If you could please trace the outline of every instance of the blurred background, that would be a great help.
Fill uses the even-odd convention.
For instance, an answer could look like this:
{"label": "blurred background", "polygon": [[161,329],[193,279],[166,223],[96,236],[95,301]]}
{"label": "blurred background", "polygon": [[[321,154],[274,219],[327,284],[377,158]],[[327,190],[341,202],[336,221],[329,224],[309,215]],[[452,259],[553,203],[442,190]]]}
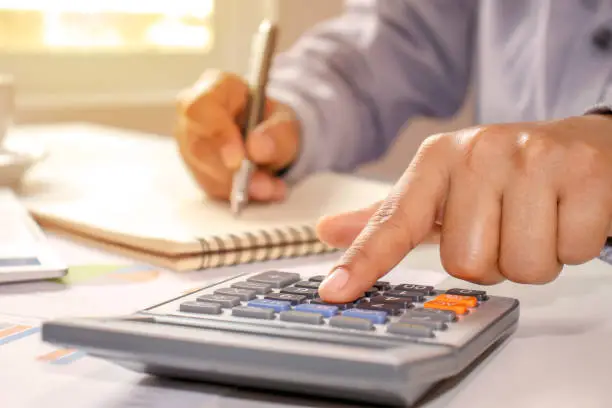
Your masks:
{"label": "blurred background", "polygon": [[[168,135],[172,134],[175,110],[175,96],[179,90],[190,85],[205,68],[215,67],[245,74],[251,37],[263,17],[274,17],[280,25],[280,51],[289,47],[308,27],[341,13],[343,0],[0,0],[0,73],[13,74],[17,83],[16,124],[66,122],[89,122]],[[469,125],[472,111],[471,98],[467,99],[465,107],[455,119],[444,122],[418,120],[411,124],[387,157],[381,162],[366,166],[362,171],[386,177],[397,177],[405,168],[421,141],[429,134]]]}

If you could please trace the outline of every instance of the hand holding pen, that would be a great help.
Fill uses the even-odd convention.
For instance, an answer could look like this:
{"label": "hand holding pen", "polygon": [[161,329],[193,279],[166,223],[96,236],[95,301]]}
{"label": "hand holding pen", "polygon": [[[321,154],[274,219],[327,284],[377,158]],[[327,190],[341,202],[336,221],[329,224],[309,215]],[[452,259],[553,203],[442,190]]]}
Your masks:
{"label": "hand holding pen", "polygon": [[[178,145],[179,151],[194,179],[208,196],[216,199],[229,201],[235,176],[246,157],[254,164],[255,170],[251,175],[247,191],[249,200],[260,202],[270,202],[283,200],[286,193],[286,184],[276,176],[276,172],[290,165],[296,158],[299,142],[299,125],[289,107],[267,97],[262,111],[263,121],[249,127],[245,121],[251,108],[252,80],[248,83],[238,75],[217,70],[207,70],[194,85],[179,95],[178,125],[175,135]],[[257,58],[253,56],[250,66],[258,67]],[[262,49],[255,46],[254,50]]]}

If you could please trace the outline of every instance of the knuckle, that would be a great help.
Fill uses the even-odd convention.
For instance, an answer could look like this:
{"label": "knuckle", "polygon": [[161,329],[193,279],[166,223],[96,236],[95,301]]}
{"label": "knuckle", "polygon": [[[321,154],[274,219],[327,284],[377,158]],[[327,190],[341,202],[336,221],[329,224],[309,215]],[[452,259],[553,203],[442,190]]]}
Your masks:
{"label": "knuckle", "polygon": [[454,142],[454,138],[452,134],[448,133],[439,133],[428,136],[420,145],[416,155],[417,161],[419,158],[422,159],[433,154],[437,155],[439,153],[448,151],[453,146]]}
{"label": "knuckle", "polygon": [[596,258],[600,255],[603,244],[599,245],[581,245],[577,246],[572,243],[568,243],[560,241],[558,250],[560,262],[567,265],[577,265],[585,263]]}
{"label": "knuckle", "polygon": [[553,263],[535,262],[537,261],[527,262],[523,261],[519,262],[506,260],[508,258],[502,258],[499,265],[499,269],[502,275],[507,279],[512,282],[520,284],[546,284],[555,280],[561,271],[561,265]]}
{"label": "knuckle", "polygon": [[524,173],[529,174],[533,174],[540,171],[544,167],[553,163],[565,155],[566,148],[551,137],[545,132],[537,130],[533,130],[528,133],[522,133],[518,139],[516,150],[516,166]]}
{"label": "knuckle", "polygon": [[196,112],[217,101],[220,97],[224,97],[229,94],[233,94],[245,88],[245,85],[241,78],[236,74],[214,69],[210,69],[203,72],[193,85],[180,92],[177,96],[177,106],[180,113],[187,116],[191,116]]}
{"label": "knuckle", "polygon": [[604,177],[608,178],[606,173],[609,166],[609,161],[605,156],[604,152],[589,144],[579,141],[575,141],[572,145],[568,153],[569,157],[568,161],[571,163],[572,169],[572,174],[576,177],[578,182],[585,181],[590,181]]}
{"label": "knuckle", "polygon": [[493,162],[498,160],[500,148],[499,138],[496,137],[498,132],[496,127],[474,129],[462,138],[461,143],[462,156],[465,167],[474,172],[483,172],[487,173],[490,169]]}
{"label": "knuckle", "polygon": [[485,284],[493,279],[494,275],[494,270],[488,262],[479,257],[465,256],[452,251],[452,253],[448,253],[448,251],[443,251],[441,258],[442,265],[448,273],[456,278],[476,283]]}

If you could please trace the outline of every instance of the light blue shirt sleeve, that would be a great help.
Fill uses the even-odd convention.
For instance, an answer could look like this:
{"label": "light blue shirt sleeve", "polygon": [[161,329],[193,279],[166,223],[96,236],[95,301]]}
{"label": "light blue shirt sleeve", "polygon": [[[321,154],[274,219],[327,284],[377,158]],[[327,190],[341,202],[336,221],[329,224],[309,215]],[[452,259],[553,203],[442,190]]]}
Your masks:
{"label": "light blue shirt sleeve", "polygon": [[293,107],[300,121],[302,136],[299,156],[287,175],[288,181],[296,181],[311,173],[324,170],[351,171],[361,164],[377,159],[384,154],[408,120],[418,116],[442,118],[454,115],[462,105],[470,82],[477,23],[478,0],[347,0],[343,14],[310,30],[289,50],[276,58],[271,74],[268,92],[270,96]]}

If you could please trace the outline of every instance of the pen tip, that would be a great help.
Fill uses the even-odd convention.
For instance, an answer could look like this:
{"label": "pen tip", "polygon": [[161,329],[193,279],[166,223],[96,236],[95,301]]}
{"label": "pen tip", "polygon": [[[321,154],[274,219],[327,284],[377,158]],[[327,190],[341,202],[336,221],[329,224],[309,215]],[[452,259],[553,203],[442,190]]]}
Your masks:
{"label": "pen tip", "polygon": [[231,203],[231,210],[234,215],[239,216],[242,211],[242,206],[243,208],[242,201],[238,200],[233,200]]}

